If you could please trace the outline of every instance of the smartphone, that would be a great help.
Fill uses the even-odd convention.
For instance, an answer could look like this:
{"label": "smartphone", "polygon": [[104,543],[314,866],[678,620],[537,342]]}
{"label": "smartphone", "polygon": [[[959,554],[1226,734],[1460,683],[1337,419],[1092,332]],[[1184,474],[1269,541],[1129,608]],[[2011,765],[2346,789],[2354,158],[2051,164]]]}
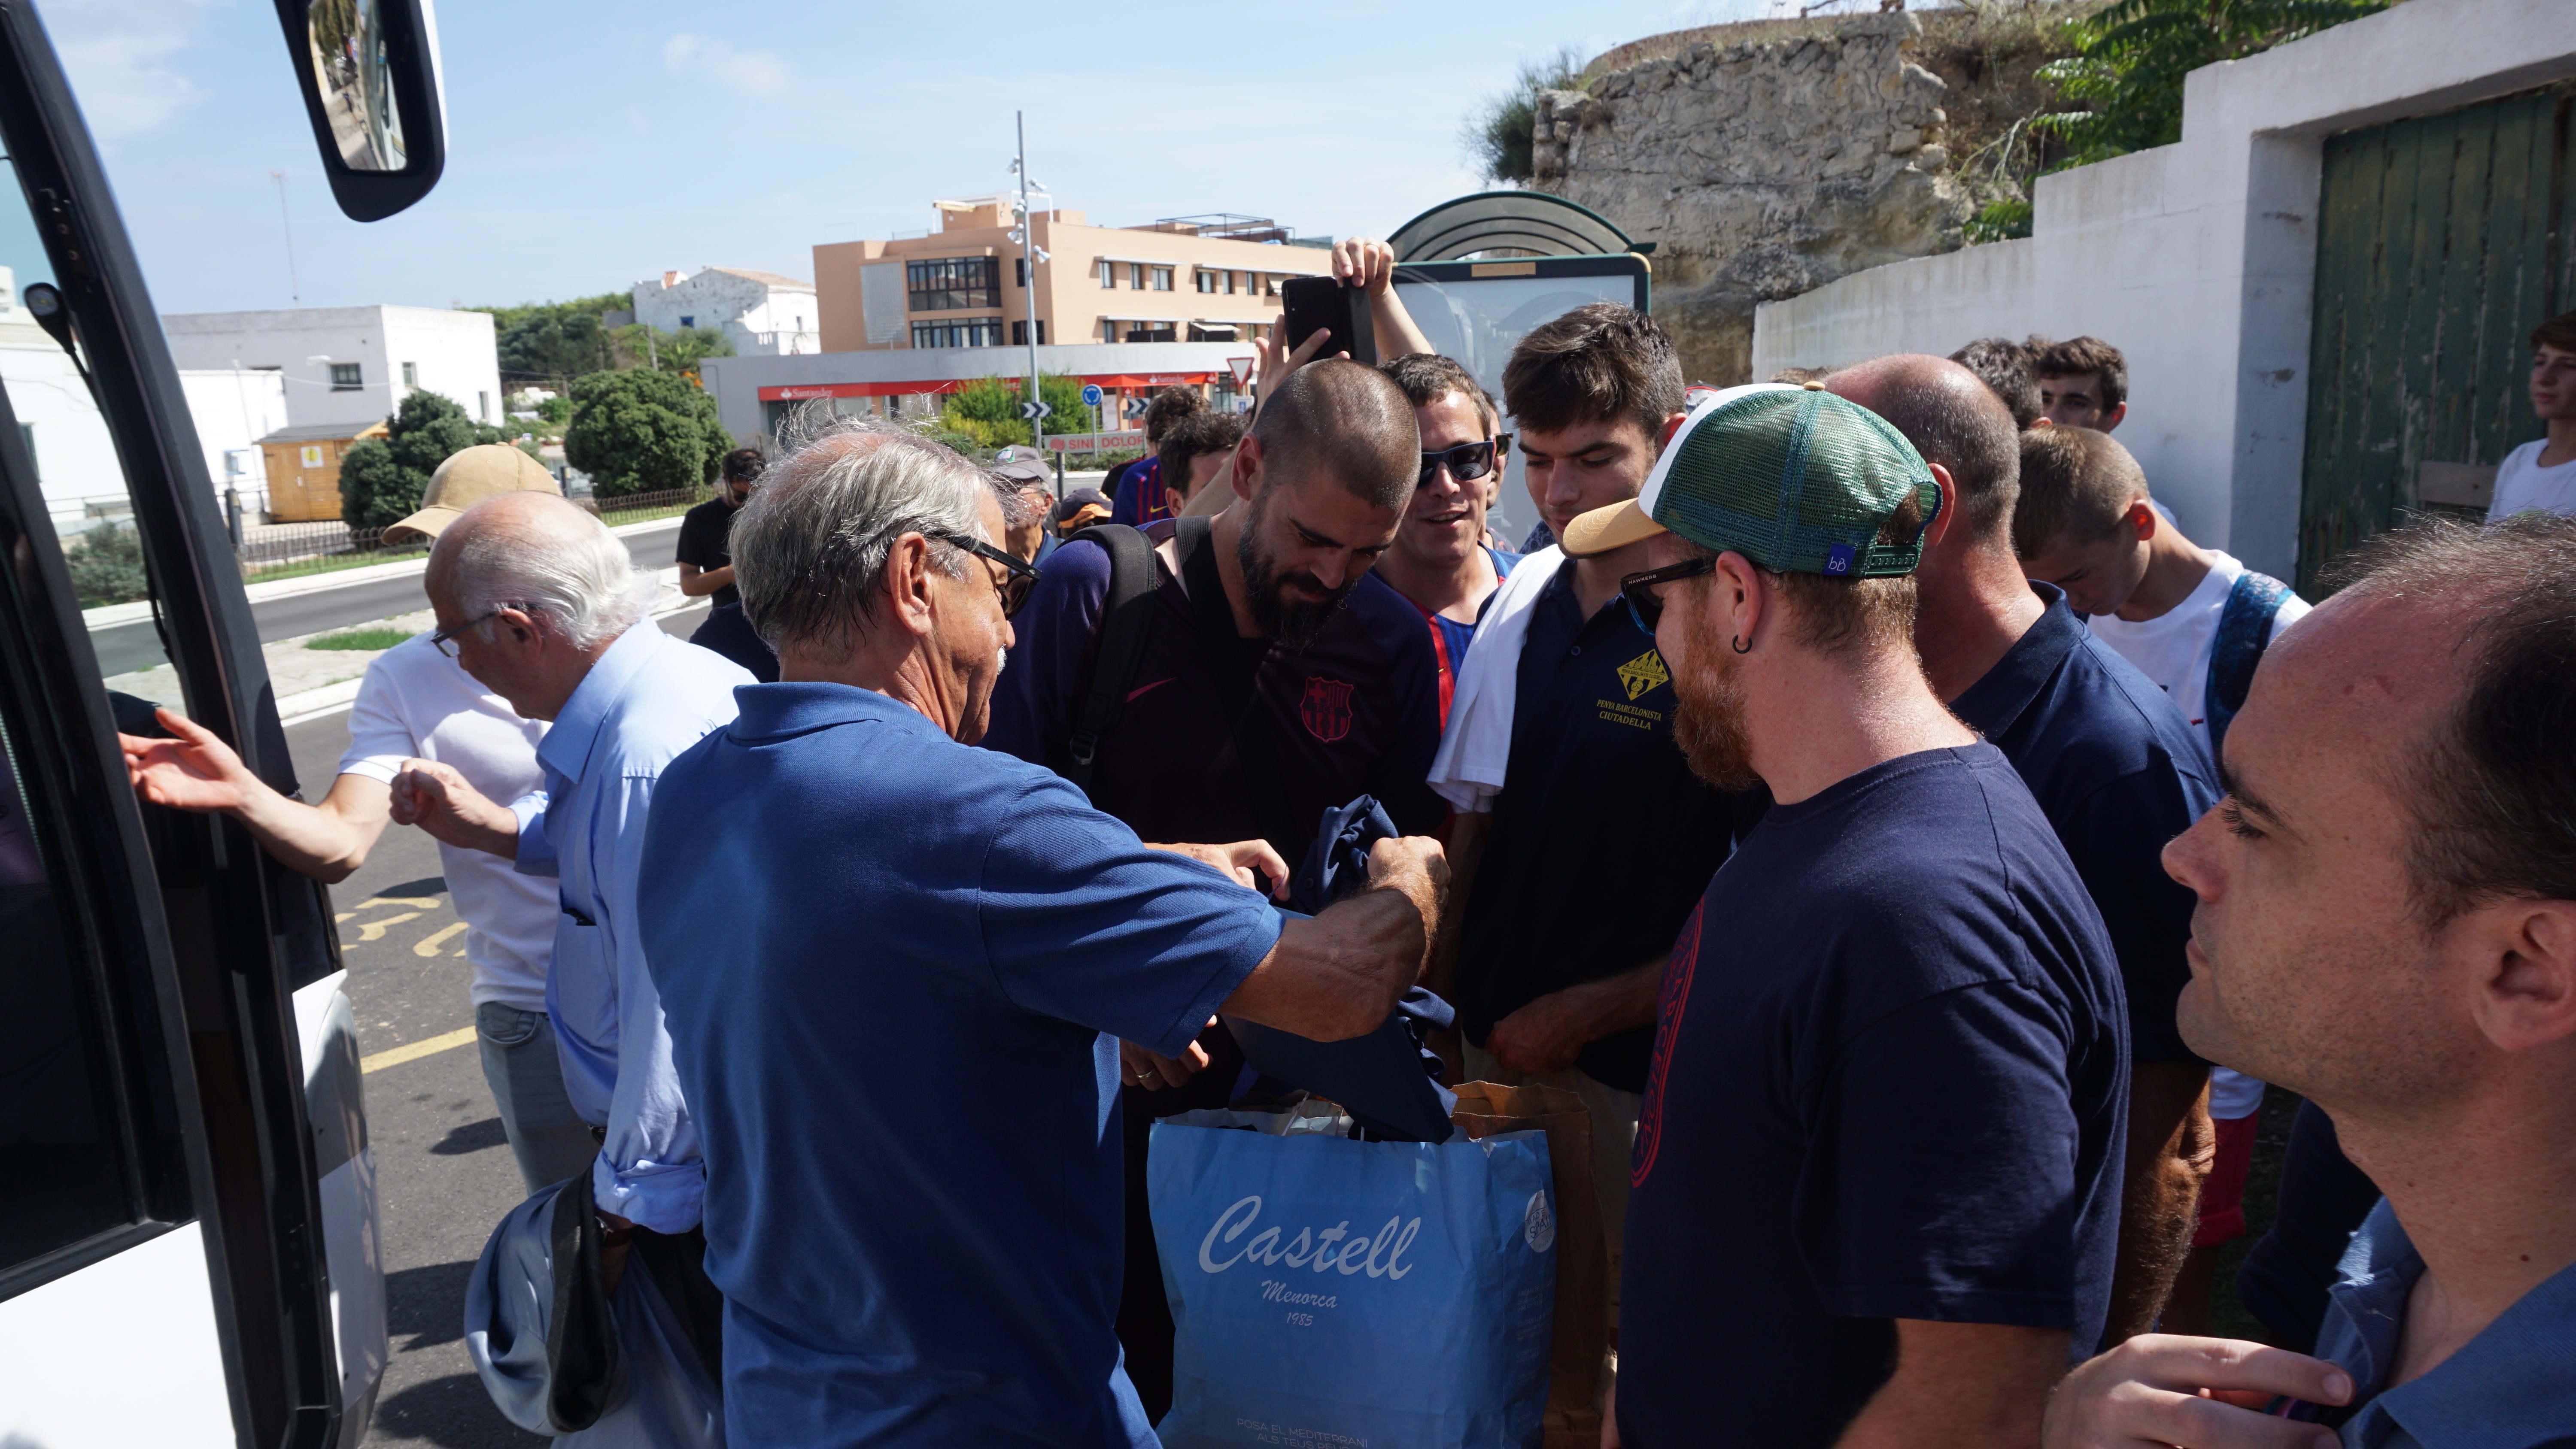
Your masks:
{"label": "smartphone", "polygon": [[1329,277],[1298,277],[1282,282],[1283,329],[1293,351],[1317,330],[1329,329],[1332,334],[1319,355],[1326,356],[1347,352],[1352,360],[1372,366],[1378,362],[1365,290]]}

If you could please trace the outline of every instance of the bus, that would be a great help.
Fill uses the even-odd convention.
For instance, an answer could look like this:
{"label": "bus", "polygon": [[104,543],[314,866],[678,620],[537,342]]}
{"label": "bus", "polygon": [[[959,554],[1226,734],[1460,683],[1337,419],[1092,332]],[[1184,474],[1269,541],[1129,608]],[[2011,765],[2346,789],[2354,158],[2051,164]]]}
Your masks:
{"label": "bus", "polygon": [[[319,1449],[360,1441],[387,1358],[384,1277],[358,1051],[326,889],[274,864],[234,821],[145,807],[128,786],[115,733],[153,733],[152,706],[170,703],[221,736],[281,792],[297,786],[225,520],[149,294],[79,107],[32,5],[0,4],[0,202],[0,767],[0,1444],[61,1449],[133,1445]],[[373,221],[407,208],[436,185],[445,150],[434,21],[427,0],[278,0],[276,8],[336,202],[353,220]]]}

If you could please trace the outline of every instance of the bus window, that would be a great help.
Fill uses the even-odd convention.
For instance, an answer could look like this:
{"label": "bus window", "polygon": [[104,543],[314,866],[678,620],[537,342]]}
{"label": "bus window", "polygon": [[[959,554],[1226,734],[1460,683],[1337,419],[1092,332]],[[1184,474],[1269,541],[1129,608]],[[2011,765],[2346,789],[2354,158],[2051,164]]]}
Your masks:
{"label": "bus window", "polygon": [[0,162],[0,255],[0,382],[29,455],[109,690],[174,708],[182,707],[179,683],[164,648],[126,479],[101,411],[71,356],[38,323],[26,304],[26,288],[52,280],[51,268],[12,162]]}

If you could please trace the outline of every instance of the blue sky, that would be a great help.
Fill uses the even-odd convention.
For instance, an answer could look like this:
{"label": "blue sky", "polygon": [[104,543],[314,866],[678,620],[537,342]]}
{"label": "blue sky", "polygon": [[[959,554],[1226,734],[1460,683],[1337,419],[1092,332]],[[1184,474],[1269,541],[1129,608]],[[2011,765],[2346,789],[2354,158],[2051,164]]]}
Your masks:
{"label": "blue sky", "polygon": [[665,269],[732,264],[810,277],[810,246],[930,226],[929,200],[1005,189],[1015,107],[1029,111],[1031,168],[1064,205],[1108,225],[1217,210],[1272,216],[1306,234],[1383,234],[1425,207],[1478,186],[1456,138],[1461,118],[1523,61],[1568,44],[1587,54],[1661,30],[1776,12],[1782,0],[1600,0],[1582,7],[1515,0],[1417,7],[1320,0],[1300,6],[823,3],[683,4],[652,0],[445,0],[439,6],[450,154],[440,188],[409,212],[369,226],[345,221],[329,199],[270,0],[38,0],[92,126],[159,307],[174,312],[289,306],[289,279],[275,170],[283,172],[302,305],[509,303],[619,290]]}

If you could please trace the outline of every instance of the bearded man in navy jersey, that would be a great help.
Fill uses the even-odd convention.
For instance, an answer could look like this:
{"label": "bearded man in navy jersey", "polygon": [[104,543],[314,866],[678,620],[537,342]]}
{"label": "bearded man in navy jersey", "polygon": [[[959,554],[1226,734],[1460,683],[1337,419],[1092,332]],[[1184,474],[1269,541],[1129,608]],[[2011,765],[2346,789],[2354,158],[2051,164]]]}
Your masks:
{"label": "bearded man in navy jersey", "polygon": [[1956,512],[1952,489],[1883,418],[1823,391],[1766,385],[1715,393],[1691,410],[1636,499],[1573,519],[1563,546],[1580,557],[1644,543],[1648,567],[1621,584],[1671,669],[1677,741],[1697,773],[1722,790],[1767,786],[1775,803],[1716,874],[1670,954],[1635,1145],[1621,1297],[1621,1374],[1604,1446],[1755,1445],[1779,1449],[2037,1446],[2049,1388],[2101,1335],[2111,1292],[2128,1066],[2120,977],[2099,913],[2027,787],[2002,753],[1960,724],[1934,695],[1912,646],[1913,568]]}

